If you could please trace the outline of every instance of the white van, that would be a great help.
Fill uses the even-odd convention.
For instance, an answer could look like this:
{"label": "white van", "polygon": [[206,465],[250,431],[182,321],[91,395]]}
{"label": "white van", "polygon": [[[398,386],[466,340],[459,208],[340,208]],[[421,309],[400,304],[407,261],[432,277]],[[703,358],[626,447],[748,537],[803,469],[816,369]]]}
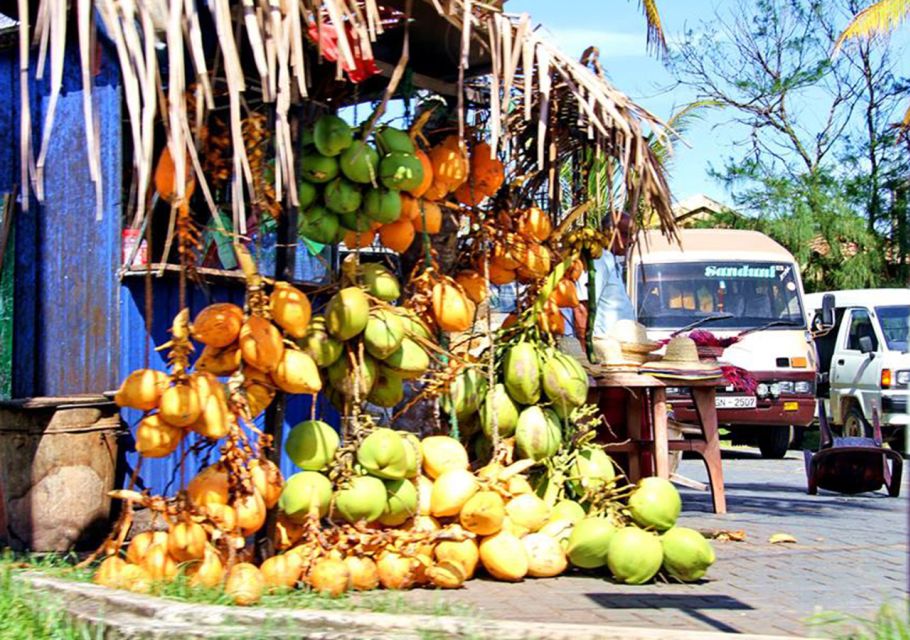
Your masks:
{"label": "white van", "polygon": [[[757,443],[764,457],[784,457],[796,427],[811,426],[815,412],[815,357],[803,305],[803,290],[797,263],[785,248],[759,232],[727,229],[679,229],[679,244],[655,231],[643,233],[631,253],[627,275],[630,296],[636,306],[638,320],[648,328],[649,338],[659,340],[698,327],[720,338],[739,336],[739,340],[724,350],[720,360],[749,371],[759,384],[755,394],[745,394],[728,385],[717,390],[718,421],[729,428],[734,442]],[[694,418],[692,398],[671,391],[668,397],[678,418],[684,421]]]}
{"label": "white van", "polygon": [[[868,289],[814,293],[806,296],[806,306],[815,335],[819,359],[820,378],[819,395],[827,400],[827,413],[832,424],[843,427],[844,435],[871,436],[870,423],[873,407],[878,409],[884,436],[901,436],[909,422],[908,403],[910,395],[910,348],[907,341],[910,328],[910,289]],[[834,309],[828,325],[823,321],[823,300],[829,294],[833,299],[829,304]]]}

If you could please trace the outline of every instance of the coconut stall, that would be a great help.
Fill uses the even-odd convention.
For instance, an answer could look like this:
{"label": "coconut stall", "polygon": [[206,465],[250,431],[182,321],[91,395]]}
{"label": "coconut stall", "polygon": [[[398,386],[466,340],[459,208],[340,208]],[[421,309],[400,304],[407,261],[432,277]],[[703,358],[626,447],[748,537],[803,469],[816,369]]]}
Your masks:
{"label": "coconut stall", "polygon": [[[224,588],[238,604],[254,604],[266,590],[301,587],[336,595],[351,589],[457,588],[478,574],[505,581],[557,576],[576,566],[629,585],[647,582],[660,572],[677,580],[698,580],[715,559],[701,533],[674,525],[683,505],[673,484],[655,476],[631,484],[596,439],[605,422],[601,408],[589,402],[589,373],[578,358],[559,349],[565,310],[579,304],[575,283],[613,240],[608,230],[624,214],[674,232],[664,168],[648,143],[665,135],[661,122],[609,85],[593,48],[577,61],[557,50],[525,15],[508,15],[500,2],[309,0],[302,2],[86,2],[72,6],[42,1],[19,28],[19,53],[49,75],[51,105],[66,67],[81,72],[85,145],[98,215],[105,211],[99,123],[89,80],[100,66],[116,65],[124,109],[122,190],[116,190],[127,247],[120,270],[142,293],[142,361],[124,372],[113,400],[123,410],[137,453],[123,486],[111,492],[120,509],[107,539],[86,562],[97,562],[96,583],[143,592],[183,574],[194,585]],[[21,118],[21,176],[41,200],[44,153]],[[197,305],[226,278],[235,284],[234,293]],[[505,290],[515,293],[514,311],[507,315],[494,308]],[[150,469],[168,469],[168,484],[143,481]],[[20,0],[20,16],[29,16],[28,0]],[[24,95],[30,68],[22,65]]]}

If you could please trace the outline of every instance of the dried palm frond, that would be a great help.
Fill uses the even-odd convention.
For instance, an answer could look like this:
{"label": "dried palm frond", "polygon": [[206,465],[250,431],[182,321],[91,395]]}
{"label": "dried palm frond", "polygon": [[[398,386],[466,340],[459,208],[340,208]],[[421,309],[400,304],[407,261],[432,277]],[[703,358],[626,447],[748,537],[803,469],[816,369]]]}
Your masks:
{"label": "dried palm frond", "polygon": [[878,0],[855,15],[837,39],[834,49],[835,53],[842,47],[847,40],[854,38],[869,38],[874,36],[887,34],[896,28],[910,16],[910,0]]}

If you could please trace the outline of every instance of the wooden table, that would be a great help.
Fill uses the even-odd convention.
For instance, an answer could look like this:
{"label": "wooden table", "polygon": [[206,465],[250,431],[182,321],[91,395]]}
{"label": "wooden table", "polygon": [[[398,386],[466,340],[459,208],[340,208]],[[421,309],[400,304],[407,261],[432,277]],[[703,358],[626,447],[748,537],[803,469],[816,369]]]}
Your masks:
{"label": "wooden table", "polygon": [[[615,372],[596,368],[589,372],[593,376],[590,400],[602,407],[604,402],[609,402],[604,391],[619,388],[627,390],[626,419],[626,442],[605,443],[605,450],[628,453],[629,462],[629,479],[634,482],[643,476],[654,475],[666,479],[670,478],[669,451],[694,451],[701,456],[707,468],[715,513],[726,514],[726,509],[715,399],[715,389],[720,379],[694,381],[665,379],[633,372]],[[683,440],[669,440],[666,387],[690,389],[698,417],[702,437]],[[653,459],[653,469],[647,467],[645,452]]]}

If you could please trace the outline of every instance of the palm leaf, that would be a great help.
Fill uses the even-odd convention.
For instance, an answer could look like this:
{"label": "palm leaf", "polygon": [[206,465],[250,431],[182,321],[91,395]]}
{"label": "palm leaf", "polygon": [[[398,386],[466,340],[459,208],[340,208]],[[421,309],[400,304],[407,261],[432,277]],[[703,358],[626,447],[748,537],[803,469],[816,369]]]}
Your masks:
{"label": "palm leaf", "polygon": [[639,4],[643,12],[647,25],[647,44],[649,49],[653,49],[660,57],[666,56],[668,49],[656,0],[640,0]]}
{"label": "palm leaf", "polygon": [[851,21],[840,35],[835,44],[835,53],[839,50],[846,40],[854,38],[867,38],[888,33],[894,29],[910,15],[910,0],[878,0],[855,15]]}

